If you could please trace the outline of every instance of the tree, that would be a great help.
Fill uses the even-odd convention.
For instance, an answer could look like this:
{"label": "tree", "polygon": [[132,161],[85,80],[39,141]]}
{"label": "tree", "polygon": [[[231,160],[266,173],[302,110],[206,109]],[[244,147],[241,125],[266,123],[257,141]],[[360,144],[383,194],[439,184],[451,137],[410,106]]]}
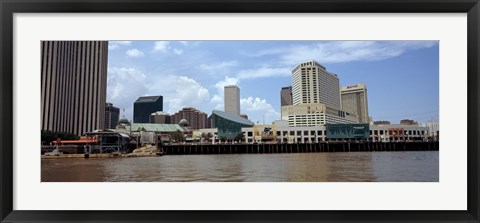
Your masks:
{"label": "tree", "polygon": [[178,131],[171,133],[171,136],[172,140],[176,141],[177,142],[184,142],[185,140],[185,135],[180,130],[176,130]]}
{"label": "tree", "polygon": [[143,127],[139,127],[138,130],[138,132],[145,131],[147,130]]}
{"label": "tree", "polygon": [[244,141],[244,134],[243,133],[239,133],[235,136],[234,140],[238,142],[240,142]]}

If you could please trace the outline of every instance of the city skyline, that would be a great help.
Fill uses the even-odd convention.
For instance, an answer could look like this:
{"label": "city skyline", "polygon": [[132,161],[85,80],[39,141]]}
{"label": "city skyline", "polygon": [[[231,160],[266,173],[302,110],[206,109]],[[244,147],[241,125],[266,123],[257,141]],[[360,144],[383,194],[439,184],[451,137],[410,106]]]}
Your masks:
{"label": "city skyline", "polygon": [[241,113],[248,115],[253,122],[266,123],[279,119],[281,110],[279,93],[282,88],[292,84],[292,69],[299,63],[314,59],[328,70],[327,71],[338,75],[341,87],[363,83],[369,87],[368,101],[369,113],[375,120],[387,120],[397,124],[402,119],[413,119],[421,123],[434,119],[438,120],[438,41],[432,41],[210,41],[110,41],[108,74],[107,101],[122,109],[120,116],[132,120],[133,102],[140,96],[162,95],[164,99],[163,111],[174,113],[185,107],[193,107],[208,114],[215,110],[224,110],[224,85],[237,85],[241,91],[240,99]]}

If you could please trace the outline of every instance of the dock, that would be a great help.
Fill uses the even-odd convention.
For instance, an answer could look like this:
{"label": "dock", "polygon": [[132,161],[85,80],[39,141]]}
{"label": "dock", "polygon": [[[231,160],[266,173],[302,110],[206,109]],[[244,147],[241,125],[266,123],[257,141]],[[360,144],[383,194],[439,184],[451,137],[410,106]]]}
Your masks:
{"label": "dock", "polygon": [[372,152],[395,151],[439,151],[439,142],[322,142],[320,143],[290,144],[188,144],[166,145],[161,145],[161,150],[166,155],[178,155],[201,154],[259,154],[282,153],[310,153],[333,152]]}

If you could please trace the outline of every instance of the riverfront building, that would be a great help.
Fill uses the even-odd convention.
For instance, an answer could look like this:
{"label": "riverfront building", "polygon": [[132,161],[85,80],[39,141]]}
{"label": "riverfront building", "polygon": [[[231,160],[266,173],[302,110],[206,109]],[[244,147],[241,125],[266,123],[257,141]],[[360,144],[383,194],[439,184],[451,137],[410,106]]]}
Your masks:
{"label": "riverfront building", "polygon": [[230,113],[214,110],[211,117],[212,122],[211,124],[211,128],[216,128],[218,132],[217,131],[217,135],[220,140],[233,140],[237,136],[242,133],[242,127],[250,127],[254,126],[254,123],[246,119],[236,115]]}
{"label": "riverfront building", "polygon": [[346,112],[356,114],[359,120],[359,123],[368,123],[370,122],[369,118],[368,109],[367,88],[365,84],[355,84],[357,85],[342,87],[341,92],[342,110]]}
{"label": "riverfront building", "polygon": [[333,124],[339,124],[358,123],[358,119],[355,114],[350,114],[346,112],[330,107],[324,104],[318,103],[302,103],[304,104],[286,106],[282,106],[282,120],[288,121],[288,126],[313,126],[324,125],[328,123]]}
{"label": "riverfront building", "polygon": [[162,111],[158,111],[156,112],[151,114],[150,117],[150,123],[161,124],[170,124],[171,122],[171,118],[170,114]]}
{"label": "riverfront building", "polygon": [[105,124],[104,129],[115,129],[118,124],[119,119],[120,109],[116,107],[114,107],[112,103],[106,103],[105,110]]}
{"label": "riverfront building", "polygon": [[139,97],[134,103],[133,119],[133,123],[149,123],[151,114],[158,111],[163,111],[163,96],[146,96],[142,97]]}
{"label": "riverfront building", "polygon": [[[345,138],[341,139],[337,136],[332,137],[327,131],[327,126],[323,125],[319,126],[313,126],[291,127],[282,121],[280,122],[276,121],[271,125],[256,125],[252,127],[243,127],[242,132],[244,136],[245,143],[261,142],[292,143],[315,143],[327,141],[336,141],[351,140],[349,141],[364,140],[374,142],[385,142],[408,141],[427,141],[429,128],[416,125],[401,125],[397,124],[389,125],[370,125],[365,129],[369,129],[368,133],[365,137],[369,138],[357,138],[356,136],[352,138]],[[354,129],[358,125],[366,125],[364,124],[353,124]]]}
{"label": "riverfront building", "polygon": [[105,113],[106,97],[108,50],[108,41],[41,41],[41,130],[59,131],[72,133],[78,135],[98,129],[105,128]]}
{"label": "riverfront building", "polygon": [[294,105],[306,103],[321,103],[338,110],[341,110],[339,77],[335,74],[328,72],[325,67],[321,65],[317,62],[312,60],[296,65],[292,71],[292,101]]}
{"label": "riverfront building", "polygon": [[238,116],[240,115],[240,89],[236,86],[234,85],[224,86],[224,111]]}
{"label": "riverfront building", "polygon": [[188,127],[192,129],[201,129],[206,128],[207,114],[196,109],[195,108],[187,107],[188,108],[184,108],[171,116],[170,121],[170,123],[174,124],[178,124],[182,119],[185,119],[188,123]]}

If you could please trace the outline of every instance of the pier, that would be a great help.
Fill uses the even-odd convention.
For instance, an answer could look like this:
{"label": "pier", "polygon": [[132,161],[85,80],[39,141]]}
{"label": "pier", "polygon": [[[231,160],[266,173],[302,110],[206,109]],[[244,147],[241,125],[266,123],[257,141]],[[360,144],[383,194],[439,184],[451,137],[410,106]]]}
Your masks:
{"label": "pier", "polygon": [[160,150],[166,155],[178,155],[201,154],[259,154],[282,153],[308,153],[331,152],[371,152],[394,151],[439,151],[439,142],[322,142],[320,143],[290,144],[188,144],[166,145],[161,145]]}

